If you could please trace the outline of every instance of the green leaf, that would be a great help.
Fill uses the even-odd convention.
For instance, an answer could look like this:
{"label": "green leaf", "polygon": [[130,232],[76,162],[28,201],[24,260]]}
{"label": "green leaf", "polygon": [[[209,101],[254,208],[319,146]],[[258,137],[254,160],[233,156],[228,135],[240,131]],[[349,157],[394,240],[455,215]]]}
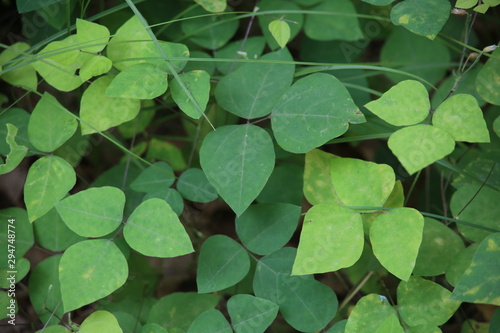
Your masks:
{"label": "green leaf", "polygon": [[195,0],[195,2],[199,4],[201,6],[207,11],[216,13],[225,11],[227,5],[225,0]]}
{"label": "green leaf", "polygon": [[207,293],[221,290],[234,285],[243,279],[250,269],[250,259],[244,248],[234,240],[224,235],[216,235],[206,239],[201,248],[198,261],[197,278],[198,293]]}
{"label": "green leaf", "polygon": [[64,222],[54,207],[45,215],[37,219],[34,225],[33,223],[35,236],[38,244],[44,248],[53,252],[58,252],[66,250],[70,246],[85,239],[72,231]]}
{"label": "green leaf", "polygon": [[219,82],[215,91],[215,96],[221,107],[238,116],[249,119],[261,117],[268,115],[281,96],[290,86],[293,80],[294,69],[294,65],[288,64],[276,63],[276,61],[292,61],[293,59],[287,49],[282,50],[267,54],[260,58],[263,61],[270,61],[270,63],[248,63],[243,65],[238,69],[223,77]]}
{"label": "green leaf", "polygon": [[315,149],[305,154],[304,185],[303,190],[305,198],[313,205],[321,203],[329,203],[337,205],[341,205],[342,203],[336,192],[331,179],[330,163],[334,159],[338,159],[338,156],[324,152],[318,149]]}
{"label": "green leaf", "polygon": [[[0,55],[0,72],[2,66],[9,65],[8,67],[18,66],[22,64],[23,65],[1,75],[1,78],[8,83],[14,86],[18,86],[31,91],[36,91],[38,81],[35,68],[25,60],[20,60],[26,57],[22,54],[29,50],[30,46],[22,41],[9,46]],[[19,62],[13,59],[20,57]]]}
{"label": "green leaf", "polygon": [[486,12],[490,7],[488,4],[481,4],[477,6],[474,9],[475,12],[478,12],[482,14],[485,14]]}
{"label": "green leaf", "polygon": [[100,55],[96,55],[91,57],[85,61],[80,69],[79,73],[82,80],[86,81],[93,77],[102,75],[110,71],[112,67],[112,63],[110,59],[104,56]]}
{"label": "green leaf", "polygon": [[74,116],[65,108],[51,95],[46,92],[39,101],[36,106],[31,115],[28,127],[28,132],[29,138],[35,148],[44,152],[51,152],[63,145],[76,132],[78,124]]}
{"label": "green leaf", "polygon": [[465,271],[462,277],[459,281],[451,296],[452,299],[466,302],[486,304],[500,305],[500,296],[498,292],[500,289],[500,281],[498,277],[500,276],[500,233],[495,233],[485,238],[479,245],[470,265]]}
{"label": "green leaf", "polygon": [[263,204],[252,205],[240,216],[236,218],[236,231],[240,239],[247,249],[255,253],[261,255],[267,255],[279,249],[289,241],[297,227],[301,211],[301,207],[285,203],[261,203]]}
{"label": "green leaf", "polygon": [[432,121],[434,126],[442,129],[448,132],[455,141],[478,142],[490,142],[489,133],[483,115],[482,111],[478,105],[477,101],[472,95],[466,94],[458,94],[451,97],[446,100],[438,107],[433,116]]}
{"label": "green leaf", "polygon": [[154,323],[148,323],[144,325],[141,330],[140,333],[168,333],[166,329],[165,329],[159,325]]}
{"label": "green leaf", "polygon": [[278,305],[268,300],[252,296],[250,295],[241,294],[231,297],[228,301],[227,306],[229,315],[231,318],[232,325],[236,333],[242,333],[246,332],[261,333],[265,332],[268,327],[272,324],[278,313]]}
{"label": "green leaf", "polygon": [[404,126],[417,124],[425,119],[429,115],[430,105],[427,90],[424,85],[417,81],[411,80],[407,80],[399,83],[383,94],[380,98],[365,105],[366,108],[385,121],[396,126]]}
{"label": "green leaf", "polygon": [[175,181],[175,176],[173,171],[171,167],[167,164],[163,162],[157,162],[150,166],[141,173],[129,186],[134,190],[140,192],[151,192],[166,189],[172,185]]}
{"label": "green leaf", "polygon": [[128,275],[128,267],[127,262],[124,256],[117,246],[111,241],[104,239],[94,239],[80,242],[72,246],[65,251],[60,261],[59,268],[59,276],[61,287],[61,294],[65,312],[72,311],[95,301],[112,293],[124,284]]}
{"label": "green leaf", "polygon": [[141,63],[126,68],[114,78],[105,91],[105,96],[110,97],[137,99],[153,99],[165,93],[167,89],[168,85],[167,73],[163,70],[154,65],[147,63]]}
{"label": "green leaf", "polygon": [[[363,34],[358,20],[356,10],[352,2],[348,0],[337,0],[334,2],[330,1],[326,1],[312,8],[311,11],[321,12],[325,15],[307,14],[304,29],[305,34],[311,39],[323,41],[337,40],[352,41],[363,39]],[[334,15],[326,15],[329,13]]]}
{"label": "green leaf", "polygon": [[80,326],[78,331],[82,333],[92,333],[102,331],[100,332],[115,333],[121,333],[123,332],[119,325],[117,319],[111,312],[99,310],[94,312],[85,319]]}
{"label": "green leaf", "polygon": [[450,261],[446,271],[446,279],[452,286],[456,286],[463,275],[467,269],[470,265],[480,243],[474,243],[462,251],[458,254]]}
{"label": "green leaf", "polygon": [[78,42],[84,47],[79,48],[85,52],[96,53],[100,52],[105,48],[110,37],[110,33],[107,27],[102,25],[77,18],[76,21],[76,25]]}
{"label": "green leaf", "polygon": [[[2,246],[0,249],[0,254],[5,260],[0,263],[1,268],[7,268],[9,264],[7,260],[10,253],[9,249],[13,249],[7,245],[9,244],[15,246],[15,257],[20,258],[34,245],[33,225],[31,225],[25,210],[17,207],[11,207],[6,209],[0,210],[0,216],[2,223],[1,222],[0,236],[2,240]],[[14,244],[13,244],[7,240],[13,239],[8,235],[13,235],[12,231],[15,231],[15,237]],[[13,218],[13,223],[7,222]]]}
{"label": "green leaf", "polygon": [[136,99],[118,98],[109,97],[105,95],[105,91],[110,85],[113,80],[113,76],[104,76],[95,80],[85,91],[82,96],[80,111],[82,134],[85,135],[95,133],[99,131],[104,131],[112,127],[119,125],[136,117],[140,109],[140,101]]}
{"label": "green leaf", "polygon": [[[16,259],[16,263],[13,267],[9,267],[8,264],[6,269],[0,269],[0,288],[9,289],[11,285],[12,281],[12,271],[15,270],[14,277],[14,283],[16,284],[26,277],[30,270],[30,262],[25,258],[19,258],[21,259]],[[8,239],[6,235],[4,239]],[[8,258],[8,254],[4,257]]]}
{"label": "green leaf", "polygon": [[269,26],[269,30],[276,41],[281,48],[284,48],[290,39],[290,34],[291,36],[290,29],[288,23],[282,20],[275,20],[271,22],[270,22],[268,28]]}
{"label": "green leaf", "polygon": [[149,160],[161,160],[167,162],[171,166],[174,171],[179,171],[185,169],[187,166],[181,150],[175,145],[167,141],[157,139],[153,138],[149,143],[149,145],[146,157]]}
{"label": "green leaf", "polygon": [[[215,52],[215,57],[219,58],[238,59],[255,59],[260,58],[266,44],[265,38],[261,36],[253,36],[245,40],[245,39],[230,43]],[[246,63],[240,62],[217,62],[216,65],[218,71],[225,75],[226,75],[244,65]],[[259,21],[262,16],[259,16]]]}
{"label": "green leaf", "polygon": [[363,232],[363,226],[360,214],[352,210],[327,204],[320,204],[312,207],[307,213],[304,219],[296,258],[294,264],[292,274],[297,275],[320,273],[335,271],[345,267],[351,266],[360,258],[363,248],[364,243]]}
{"label": "green leaf", "polygon": [[210,90],[210,75],[206,72],[202,70],[194,70],[180,75],[179,76],[185,87],[191,94],[194,98],[198,105],[199,106],[194,105],[177,80],[172,80],[171,85],[171,91],[172,97],[175,102],[184,113],[190,117],[198,120],[202,115],[199,110],[198,106],[203,110],[205,110],[209,100]]}
{"label": "green leaf", "polygon": [[76,72],[79,67],[80,58],[80,51],[73,46],[71,39],[62,41],[51,42],[41,51],[37,55],[38,61],[34,61],[32,65],[36,70],[47,82],[49,84],[58,90],[67,92],[75,89],[82,85],[83,81],[80,77],[76,75]]}
{"label": "green leaf", "polygon": [[32,155],[36,150],[33,146],[29,140],[28,136],[28,132],[27,128],[29,123],[30,114],[25,111],[25,110],[17,108],[11,108],[6,110],[3,110],[0,116],[0,137],[5,139],[0,141],[0,155],[7,156],[11,150],[11,148],[6,139],[8,136],[8,129],[7,124],[14,125],[18,130],[15,140],[18,144],[24,146],[28,148],[27,156]]}
{"label": "green leaf", "polygon": [[496,49],[492,54],[478,74],[476,80],[476,87],[477,91],[481,97],[489,103],[496,105],[500,105],[500,49]]}
{"label": "green leaf", "polygon": [[493,130],[498,137],[500,137],[500,116],[499,116],[494,120],[493,125]]}
{"label": "green leaf", "polygon": [[272,112],[272,127],[278,144],[287,151],[295,153],[305,153],[341,135],[347,131],[349,123],[361,123],[366,120],[352,100],[348,92],[341,82],[332,75],[321,73],[317,73],[298,80],[286,93],[282,95]]}
{"label": "green leaf", "polygon": [[275,167],[268,181],[256,200],[260,203],[270,202],[281,203],[288,203],[296,205],[302,205],[303,195],[302,191],[303,187],[303,182],[304,166],[291,162],[289,163],[283,163],[279,166]]}
{"label": "green leaf", "polygon": [[373,5],[380,6],[385,6],[390,4],[396,0],[361,0],[364,2],[369,3]]}
{"label": "green leaf", "polygon": [[377,328],[376,333],[404,333],[405,331],[401,325],[398,316],[395,314],[391,314],[389,317],[385,318],[381,325]]}
{"label": "green leaf", "polygon": [[433,325],[438,326],[444,324],[453,315],[460,305],[460,302],[450,299],[451,292],[439,285],[433,282],[413,275],[407,282],[402,281],[397,288],[398,310],[404,322],[410,326],[425,325]]}
{"label": "green leaf", "polygon": [[294,23],[290,25],[290,41],[299,34],[303,27],[304,15],[300,13],[272,13],[273,11],[299,11],[302,9],[292,2],[284,0],[262,0],[258,2],[259,12],[263,12],[270,11],[271,13],[266,15],[259,15],[258,18],[260,28],[270,48],[273,50],[277,49],[279,46],[276,40],[269,29],[269,24],[273,21],[279,18],[281,20]]}
{"label": "green leaf", "polygon": [[[405,29],[396,27],[387,38],[381,50],[380,59],[382,63],[390,67],[394,67],[399,70],[404,71],[426,80],[432,84],[434,84],[441,80],[450,66],[450,53],[447,47],[442,43],[438,41],[432,41],[427,38],[418,36]],[[408,79],[408,76],[395,73],[385,73],[392,81],[397,82]]]}
{"label": "green leaf", "polygon": [[124,237],[128,244],[135,250],[146,256],[163,257],[174,257],[184,255],[194,251],[188,235],[179,219],[172,209],[164,200],[153,198],[141,203],[134,211],[127,221],[123,231]]}
{"label": "green leaf", "polygon": [[468,9],[474,7],[478,2],[478,0],[457,0],[456,4],[455,5],[456,8]]}
{"label": "green leaf", "polygon": [[445,0],[406,0],[395,5],[391,11],[391,20],[396,25],[401,25],[413,33],[426,37],[433,40],[441,30],[447,21],[450,14],[451,7],[449,1]]}
{"label": "green leaf", "polygon": [[[114,66],[121,71],[136,64],[147,63],[155,65],[170,74],[171,74],[166,63],[162,58],[156,44],[152,41],[150,36],[147,31],[138,18],[134,15],[122,25],[111,39],[107,48],[107,55],[112,61]],[[169,58],[176,58],[176,60],[171,60],[170,62],[174,69],[178,72],[185,66],[189,55],[189,51],[187,47],[182,44],[159,41],[161,47]]]}
{"label": "green leaf", "polygon": [[152,198],[156,198],[161,199],[167,202],[171,207],[174,212],[179,216],[181,215],[184,209],[184,204],[183,199],[179,192],[174,189],[170,188],[162,188],[164,189],[159,189],[148,193],[144,196],[143,201],[145,201]]}
{"label": "green leaf", "polygon": [[382,265],[390,272],[402,280],[407,281],[413,271],[421,242],[422,238],[424,223],[423,217],[417,210],[410,208],[396,208],[378,216],[373,223],[370,229],[370,240],[373,248],[373,252]]}
{"label": "green leaf", "polygon": [[51,256],[37,264],[31,273],[29,280],[29,297],[34,309],[40,318],[41,321],[45,323],[56,324],[60,321],[59,319],[65,312],[63,305],[61,303],[61,296],[59,276],[59,265],[62,255],[57,255]]}
{"label": "green leaf", "polygon": [[202,170],[197,168],[192,168],[183,172],[179,178],[176,185],[177,189],[182,196],[187,199],[191,201],[204,203],[212,201],[218,198],[218,195],[215,189],[209,182],[207,178]]}
{"label": "green leaf", "polygon": [[203,142],[200,152],[200,163],[208,179],[217,190],[220,195],[235,212],[239,217],[258,195],[267,181],[274,167],[275,154],[272,141],[268,133],[261,128],[253,125],[230,125],[221,127],[207,135]]}
{"label": "green leaf", "polygon": [[[482,64],[477,63],[470,71],[463,74],[462,78],[459,85],[455,89],[453,95],[464,94],[472,95],[476,99],[479,106],[482,107],[487,103],[484,101],[476,90],[476,79],[478,74],[482,68]],[[442,82],[440,84],[437,91],[432,94],[431,103],[431,109],[436,110],[441,103],[445,101],[449,97],[448,95],[453,88],[455,84],[455,80],[456,78],[452,75],[450,75]]]}
{"label": "green leaf", "polygon": [[345,329],[345,333],[368,333],[375,332],[387,319],[396,314],[395,310],[390,305],[386,297],[384,296],[373,294],[369,294],[360,299],[350,313]]}
{"label": "green leaf", "polygon": [[196,318],[186,333],[197,333],[216,332],[221,333],[225,332],[232,333],[231,325],[228,322],[224,316],[219,310],[213,309],[209,309]]}
{"label": "green leaf", "polygon": [[357,159],[347,158],[339,158],[330,160],[330,169],[332,182],[336,193],[341,201],[346,206],[372,206],[379,207],[383,205],[389,197],[395,185],[395,175],[393,170],[389,165],[383,164],[378,164]]}
{"label": "green leaf", "polygon": [[409,333],[442,333],[441,329],[437,327],[434,325],[416,325],[418,326],[408,327],[408,328],[406,332]]}
{"label": "green leaf", "polygon": [[172,293],[162,298],[153,305],[149,313],[147,321],[149,323],[157,323],[170,332],[186,332],[196,318],[207,310],[214,308],[219,301],[220,297],[219,295],[209,294],[199,294],[192,292],[186,293]]}
{"label": "green leaf", "polygon": [[123,192],[117,188],[113,187],[101,187],[99,188],[90,188],[72,195],[57,203],[55,206],[59,214],[69,228],[74,232],[83,237],[101,237],[112,232],[121,224],[123,216],[123,211],[125,204],[125,196]]}
{"label": "green leaf", "polygon": [[452,137],[446,132],[433,126],[421,124],[400,129],[392,134],[388,141],[388,145],[391,150],[397,157],[406,170],[411,175],[429,165],[451,153],[454,149],[455,143]]}
{"label": "green leaf", "polygon": [[422,242],[420,246],[413,273],[422,276],[435,276],[443,274],[447,270],[448,266],[453,260],[465,247],[461,238],[451,229],[439,221],[429,218],[424,218],[424,225]]}
{"label": "green leaf", "polygon": [[1,164],[0,165],[0,175],[6,174],[14,170],[22,161],[27,154],[28,148],[24,146],[16,144],[16,136],[18,132],[18,128],[11,123],[6,124],[7,131],[6,142],[9,146],[10,150],[6,158],[6,162]]}
{"label": "green leaf", "polygon": [[53,156],[46,156],[37,160],[29,169],[24,189],[24,199],[27,209],[30,222],[32,222],[45,214],[52,209],[57,202],[61,200],[76,183],[76,177],[74,169],[66,161],[59,157]]}
{"label": "green leaf", "polygon": [[[238,21],[234,19],[236,15],[232,14],[226,15],[214,15],[203,17],[194,18],[182,21],[181,26],[182,32],[187,36],[189,36],[189,40],[204,48],[215,50],[226,44],[235,34],[238,28]],[[205,15],[208,13],[201,8],[196,8],[196,9],[189,11],[190,16],[196,16]]]}
{"label": "green leaf", "polygon": [[[454,218],[466,221],[482,226],[496,229],[498,226],[498,217],[500,213],[500,207],[497,200],[498,192],[486,187],[482,187],[479,191],[479,185],[466,185],[459,188],[452,196],[450,203],[450,208]],[[458,224],[458,229],[463,236],[468,239],[475,242],[480,242],[486,237],[491,234],[491,232],[460,224]]]}

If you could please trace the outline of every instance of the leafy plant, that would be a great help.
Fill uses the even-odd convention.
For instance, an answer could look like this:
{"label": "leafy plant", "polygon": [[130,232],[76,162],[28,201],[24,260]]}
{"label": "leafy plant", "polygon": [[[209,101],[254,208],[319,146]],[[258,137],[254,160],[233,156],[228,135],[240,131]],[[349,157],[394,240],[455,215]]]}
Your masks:
{"label": "leafy plant", "polygon": [[[47,332],[383,332],[497,332],[500,328],[500,232],[498,199],[500,188],[500,60],[498,24],[494,24],[498,1],[395,0],[264,0],[252,2],[212,0],[126,1],[112,7],[108,1],[16,1],[15,5],[26,36],[4,31],[9,41],[0,55],[0,78],[5,81],[0,116],[2,189],[8,191],[8,201],[0,212],[2,245],[0,302],[7,311],[5,326],[26,324],[30,331]],[[24,182],[22,195],[12,186]]]}

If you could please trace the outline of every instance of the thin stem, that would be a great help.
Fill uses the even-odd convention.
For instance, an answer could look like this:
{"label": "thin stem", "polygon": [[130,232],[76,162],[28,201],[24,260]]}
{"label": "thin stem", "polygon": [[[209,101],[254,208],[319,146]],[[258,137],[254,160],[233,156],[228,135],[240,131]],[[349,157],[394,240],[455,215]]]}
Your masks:
{"label": "thin stem", "polygon": [[371,271],[369,272],[368,272],[360,283],[348,294],[339,307],[338,312],[340,312],[352,299],[367,282],[373,274],[375,272]]}
{"label": "thin stem", "polygon": [[408,192],[404,202],[404,206],[406,206],[413,191],[420,175],[421,174],[421,170],[419,170],[413,181],[411,186]]}
{"label": "thin stem", "polygon": [[473,196],[467,203],[460,211],[456,216],[458,218],[465,209],[469,206],[479,193],[482,189],[487,181],[491,175],[496,165],[496,161],[495,163],[493,163],[492,167],[489,172],[487,176],[484,181],[476,192]]}

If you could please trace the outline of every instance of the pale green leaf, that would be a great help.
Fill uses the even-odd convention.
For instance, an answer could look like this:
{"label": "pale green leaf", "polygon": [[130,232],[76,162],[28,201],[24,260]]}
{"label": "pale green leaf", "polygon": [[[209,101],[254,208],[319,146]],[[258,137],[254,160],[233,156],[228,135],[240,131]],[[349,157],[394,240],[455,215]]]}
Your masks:
{"label": "pale green leaf", "polygon": [[[25,89],[35,91],[37,87],[38,81],[35,68],[31,64],[27,63],[25,58],[23,61],[23,52],[30,50],[30,45],[20,42],[9,46],[0,55],[0,71],[2,71],[2,65],[9,64],[9,67],[23,65],[17,68],[5,73],[1,76],[2,79],[12,85],[21,87]],[[19,56],[19,62],[13,60]],[[8,69],[4,67],[3,70]]]}
{"label": "pale green leaf", "polygon": [[478,74],[476,78],[476,87],[477,91],[481,97],[489,103],[497,105],[500,105],[500,48],[497,48],[492,54]]}
{"label": "pale green leaf", "polygon": [[312,207],[305,216],[296,257],[293,268],[292,274],[297,275],[321,273],[336,271],[342,268],[352,266],[360,257],[364,246],[363,227],[361,217],[358,213],[352,210],[327,204],[320,204]]}
{"label": "pale green leaf", "polygon": [[140,101],[136,99],[106,97],[105,92],[113,80],[114,76],[104,76],[95,80],[85,91],[82,96],[81,103],[80,112],[82,132],[83,135],[91,134],[100,131],[104,131],[112,127],[119,125],[136,117],[140,108]]}
{"label": "pale green leaf", "polygon": [[127,221],[123,231],[124,237],[128,244],[135,250],[146,256],[163,257],[174,257],[184,255],[194,251],[188,235],[179,219],[172,209],[164,200],[153,198],[141,203],[134,211]]}
{"label": "pale green leaf", "polygon": [[140,99],[153,99],[165,93],[167,89],[168,85],[167,73],[163,70],[156,66],[148,63],[141,63],[126,68],[115,77],[105,91],[105,96],[110,97]]}
{"label": "pale green leaf", "polygon": [[423,84],[417,81],[411,80],[407,80],[399,83],[383,94],[380,98],[365,105],[366,108],[385,121],[396,126],[404,126],[417,124],[425,119],[429,115],[430,105],[427,90]]}
{"label": "pale green leaf", "polygon": [[179,171],[185,169],[187,165],[182,152],[179,147],[167,141],[154,138],[149,142],[146,158],[149,160],[159,160],[167,162],[171,167],[175,171]]}
{"label": "pale green leaf", "polygon": [[262,0],[258,2],[259,12],[270,11],[281,11],[285,13],[263,15],[258,16],[259,25],[266,41],[271,49],[272,50],[276,50],[279,46],[269,29],[269,24],[276,19],[284,20],[288,22],[293,22],[290,26],[290,40],[297,36],[302,29],[304,20],[304,15],[299,12],[293,13],[286,13],[288,11],[300,11],[301,9],[298,5],[290,1],[284,0]]}
{"label": "pale green leaf", "polygon": [[397,288],[398,310],[404,322],[410,326],[427,325],[433,325],[438,326],[443,324],[448,321],[458,308],[460,306],[460,302],[450,299],[451,292],[445,288],[436,283],[413,275],[407,282],[402,281]]}
{"label": "pale green leaf", "polygon": [[478,2],[478,0],[457,0],[455,6],[457,8],[467,9],[471,8],[477,4]]}
{"label": "pale green leaf", "polygon": [[[136,64],[147,63],[155,65],[170,74],[169,67],[163,59],[157,46],[151,39],[147,31],[138,18],[134,15],[122,25],[111,39],[107,48],[107,55],[112,61],[114,66],[121,71]],[[159,41],[159,43],[168,58],[178,58],[175,60],[169,62],[178,73],[186,64],[189,53],[188,48],[182,44]]]}
{"label": "pale green leaf", "polygon": [[91,57],[85,61],[80,69],[79,73],[82,80],[86,81],[93,77],[102,75],[110,71],[112,67],[112,63],[110,59],[104,56],[100,55],[96,55]]}
{"label": "pale green leaf", "polygon": [[200,163],[208,179],[217,190],[221,197],[225,200],[238,216],[242,214],[261,191],[268,179],[274,167],[275,159],[273,144],[268,133],[261,128],[253,125],[230,125],[221,127],[207,135],[203,142],[200,152]]}
{"label": "pale green leaf", "polygon": [[108,234],[115,230],[122,222],[123,215],[123,211],[125,204],[125,195],[119,188],[107,187],[90,188],[68,197],[59,202],[55,206],[59,214],[69,228],[80,236],[97,238]]}
{"label": "pale green leaf", "polygon": [[386,297],[381,295],[369,294],[360,299],[352,310],[349,316],[345,329],[345,333],[369,333],[376,332],[376,329],[383,325],[385,320],[396,314],[395,310],[390,305]]}
{"label": "pale green leaf", "polygon": [[204,9],[210,12],[214,12],[216,13],[225,11],[227,4],[226,5],[226,0],[195,0],[195,2],[202,6]]}
{"label": "pale green leaf", "polygon": [[451,136],[446,132],[438,128],[428,125],[422,124],[403,128],[393,133],[388,140],[388,146],[397,157],[406,170],[411,175],[438,160],[448,155],[454,150],[455,142]]}
{"label": "pale green leaf", "polygon": [[478,105],[477,101],[472,95],[466,94],[460,94],[452,96],[446,100],[438,107],[433,116],[432,121],[434,126],[442,129],[449,133],[452,138],[456,141],[477,142],[490,142],[489,134],[485,120],[484,120],[482,111]]}
{"label": "pale green leaf", "polygon": [[368,206],[381,207],[386,201],[394,188],[395,182],[395,174],[393,170],[389,165],[383,164],[378,164],[357,159],[349,158],[338,158],[330,160],[330,169],[332,182],[336,193],[341,201],[346,206]]}
{"label": "pale green leaf", "polygon": [[321,203],[329,203],[337,205],[341,205],[342,204],[334,188],[331,177],[330,164],[333,159],[340,158],[337,156],[317,149],[313,149],[305,155],[304,183],[303,190],[305,198],[313,205]]}
{"label": "pale green leaf", "polygon": [[210,75],[206,72],[202,70],[194,70],[178,76],[183,83],[184,86],[191,94],[198,105],[194,105],[191,100],[186,94],[184,89],[176,79],[171,82],[171,90],[172,98],[183,112],[187,115],[195,119],[199,119],[202,115],[198,109],[205,110],[209,100],[210,90]]}
{"label": "pale green leaf", "polygon": [[419,35],[424,36],[432,40],[435,38],[447,21],[450,14],[451,7],[448,0],[406,0],[395,5],[391,11],[391,20],[396,25],[401,25],[412,32]]}
{"label": "pale green leaf", "polygon": [[107,311],[100,310],[94,312],[85,319],[81,324],[79,328],[78,332],[83,333],[93,333],[97,332],[116,333],[121,333],[123,332],[115,316],[111,313]]}
{"label": "pale green leaf", "polygon": [[448,266],[453,260],[465,247],[463,242],[456,232],[439,221],[429,218],[424,218],[424,225],[422,242],[420,246],[413,273],[422,276],[435,276],[443,274],[447,270]]}
{"label": "pale green leaf", "polygon": [[470,265],[465,271],[462,277],[459,281],[451,296],[452,299],[473,303],[490,304],[500,306],[500,296],[499,292],[500,288],[500,233],[495,233],[484,239],[479,245]]}
{"label": "pale green leaf", "polygon": [[66,161],[59,157],[53,156],[45,156],[36,161],[29,169],[24,189],[24,199],[27,209],[30,222],[32,222],[45,214],[54,207],[57,202],[61,200],[76,183],[76,177],[74,169]]}
{"label": "pale green leaf", "polygon": [[[281,96],[290,86],[293,80],[294,69],[294,65],[277,63],[275,61],[289,61],[293,60],[287,48],[282,50],[267,54],[260,58],[264,63],[248,63],[243,65],[221,79],[218,84],[215,91],[215,96],[221,107],[238,116],[249,119],[261,117],[268,115]],[[268,63],[263,61],[271,61]]]}
{"label": "pale green leaf", "polygon": [[250,268],[250,259],[244,248],[234,240],[224,235],[216,235],[206,239],[201,248],[198,260],[197,279],[198,293],[207,293],[221,290],[234,285],[243,279],[247,274]]}
{"label": "pale green leaf", "polygon": [[470,265],[480,243],[474,243],[459,253],[450,261],[446,271],[446,279],[452,286],[456,286],[463,275],[467,269]]}
{"label": "pale green leaf", "polygon": [[[450,208],[455,218],[470,222],[481,226],[498,229],[498,218],[500,215],[500,205],[498,205],[498,192],[488,187],[483,187],[479,190],[479,184],[462,186],[453,194],[450,203]],[[491,234],[491,232],[458,223],[458,229],[466,239],[476,242],[480,242],[486,237]]]}
{"label": "pale green leaf", "polygon": [[0,164],[0,175],[9,173],[15,169],[21,162],[26,155],[28,150],[28,148],[22,145],[18,145],[16,142],[16,136],[18,132],[18,128],[11,124],[6,124],[7,131],[6,142],[11,150],[6,157],[5,163]]}
{"label": "pale green leaf", "polygon": [[128,267],[126,259],[114,242],[104,239],[94,239],[80,242],[72,246],[65,251],[60,261],[59,268],[59,276],[61,287],[61,294],[65,312],[69,312],[91,303],[110,294],[122,286],[126,281],[128,274]]}
{"label": "pale green leaf", "polygon": [[44,152],[51,152],[63,145],[76,132],[78,124],[74,116],[65,108],[50,94],[46,92],[39,101],[36,106],[31,115],[28,127],[28,132],[29,138],[34,147]]}
{"label": "pale green leaf", "polygon": [[352,100],[348,92],[341,82],[332,75],[321,73],[316,73],[300,79],[279,99],[272,112],[272,128],[278,144],[285,150],[295,153],[305,153],[341,135],[347,131],[349,123],[361,123],[365,121],[364,116]]}
{"label": "pale green leaf", "polygon": [[398,316],[395,314],[391,314],[389,317],[385,318],[383,322],[380,325],[375,332],[376,333],[404,333],[405,331],[401,325]]}
{"label": "pale green leaf", "polygon": [[373,248],[373,252],[382,265],[390,272],[402,280],[406,281],[410,276],[414,268],[422,238],[424,223],[423,217],[417,210],[410,208],[396,208],[378,216],[373,223],[370,229],[370,240]]}
{"label": "pale green leaf", "polygon": [[184,209],[184,202],[182,197],[179,192],[174,189],[170,188],[163,188],[149,192],[144,196],[143,200],[145,201],[152,198],[156,198],[161,199],[167,202],[171,207],[174,212],[179,216],[181,215]]}
{"label": "pale green leaf", "polygon": [[110,37],[110,33],[107,27],[96,23],[76,18],[77,39],[80,44],[80,49],[85,52],[96,53],[101,52],[105,48]]}
{"label": "pale green leaf", "polygon": [[269,23],[269,30],[276,41],[281,48],[284,48],[290,39],[291,32],[288,23],[282,20],[275,20]]}

